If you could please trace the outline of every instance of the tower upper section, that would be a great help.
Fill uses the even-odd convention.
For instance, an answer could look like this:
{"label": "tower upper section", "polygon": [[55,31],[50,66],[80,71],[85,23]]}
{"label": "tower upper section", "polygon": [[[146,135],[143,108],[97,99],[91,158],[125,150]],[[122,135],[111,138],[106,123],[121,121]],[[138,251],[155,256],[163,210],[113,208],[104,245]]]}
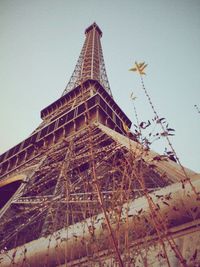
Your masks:
{"label": "tower upper section", "polygon": [[48,149],[59,142],[63,142],[64,139],[70,137],[95,123],[100,123],[126,136],[128,130],[131,126],[131,121],[121,109],[114,100],[111,93],[106,73],[105,68],[100,40],[102,33],[99,27],[94,23],[85,30],[86,38],[81,53],[74,71],[70,80],[62,96],[42,110],[41,113],[42,122],[29,137],[0,156],[0,177],[7,175],[22,165],[26,162],[31,160],[44,150]]}
{"label": "tower upper section", "polygon": [[74,71],[62,95],[64,95],[82,83],[89,79],[98,81],[107,92],[112,96],[106,72],[105,67],[102,49],[100,39],[102,35],[102,32],[96,23],[91,24],[85,31],[86,38]]}

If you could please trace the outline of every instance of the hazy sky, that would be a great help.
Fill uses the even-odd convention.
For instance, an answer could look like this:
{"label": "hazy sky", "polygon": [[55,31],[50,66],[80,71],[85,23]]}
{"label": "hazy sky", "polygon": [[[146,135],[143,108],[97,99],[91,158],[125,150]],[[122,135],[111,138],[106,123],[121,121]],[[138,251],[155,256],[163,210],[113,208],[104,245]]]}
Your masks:
{"label": "hazy sky", "polygon": [[[152,119],[153,115],[141,87],[139,77],[135,74],[128,71],[135,60],[145,60],[148,64],[147,75],[145,79],[145,85],[160,116],[166,118],[170,127],[176,130],[176,134],[171,140],[183,165],[200,172],[200,140],[200,115],[194,107],[195,103],[200,107],[200,1],[196,0],[148,0],[144,1],[112,0],[42,0],[0,0],[0,119],[1,123],[0,138],[0,154],[12,147],[27,137],[40,123],[40,110],[60,97],[73,71],[85,38],[84,33],[85,28],[95,21],[103,31],[102,44],[106,68],[112,92],[116,101],[135,124],[133,105],[130,99],[130,93],[133,92],[137,97],[135,102],[140,120]],[[163,140],[154,144],[153,149],[162,153],[166,145]]]}

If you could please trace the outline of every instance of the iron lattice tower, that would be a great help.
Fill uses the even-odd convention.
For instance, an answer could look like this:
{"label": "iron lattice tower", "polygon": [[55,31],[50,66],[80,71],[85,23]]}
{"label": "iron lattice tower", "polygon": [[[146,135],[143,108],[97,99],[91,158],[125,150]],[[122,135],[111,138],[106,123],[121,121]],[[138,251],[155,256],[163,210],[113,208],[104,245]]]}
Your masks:
{"label": "iron lattice tower", "polygon": [[1,155],[1,177],[0,182],[1,194],[5,197],[1,199],[0,223],[1,235],[0,248],[11,249],[36,239],[47,236],[64,227],[68,226],[92,216],[98,213],[102,205],[99,201],[99,190],[103,191],[101,198],[110,198],[112,194],[112,182],[106,176],[102,179],[102,183],[97,186],[101,189],[94,188],[94,174],[91,169],[95,167],[95,178],[102,173],[107,173],[108,167],[117,155],[120,146],[95,125],[101,123],[126,136],[124,125],[130,128],[131,122],[125,114],[113,100],[106,74],[100,40],[102,33],[99,27],[94,23],[85,30],[86,38],[79,59],[69,83],[61,97],[41,111],[42,124],[25,140]]}
{"label": "iron lattice tower", "polygon": [[[1,251],[0,260],[0,266],[33,266],[89,266],[87,262],[92,261],[91,266],[96,266],[99,257],[112,254],[113,261],[123,267],[122,259],[127,262],[127,266],[132,266],[129,248],[133,240],[144,238],[148,239],[157,232],[159,237],[165,233],[165,228],[157,227],[151,222],[152,214],[148,217],[137,218],[142,213],[142,209],[138,210],[138,214],[134,217],[133,212],[128,206],[135,199],[177,181],[177,176],[182,177],[177,170],[176,178],[171,170],[174,163],[156,164],[154,160],[155,154],[145,150],[137,141],[134,135],[127,130],[131,128],[131,122],[113,99],[106,73],[100,39],[102,35],[101,29],[94,23],[85,30],[86,38],[77,64],[70,80],[61,97],[41,111],[42,124],[27,138],[0,156],[0,247]],[[142,252],[138,245],[134,252],[136,256]],[[86,265],[81,265],[80,257],[86,257],[86,261]],[[169,219],[168,225],[174,224],[174,220]],[[149,196],[148,201],[153,200]]]}

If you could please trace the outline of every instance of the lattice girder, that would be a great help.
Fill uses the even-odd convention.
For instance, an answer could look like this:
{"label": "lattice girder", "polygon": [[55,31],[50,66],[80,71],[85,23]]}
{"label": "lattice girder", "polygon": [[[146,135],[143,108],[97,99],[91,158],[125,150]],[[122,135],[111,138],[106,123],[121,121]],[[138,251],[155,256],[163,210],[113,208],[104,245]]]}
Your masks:
{"label": "lattice girder", "polygon": [[86,38],[82,49],[76,65],[72,75],[62,95],[64,95],[75,88],[82,83],[88,79],[97,80],[111,96],[112,96],[106,72],[102,49],[100,39],[103,34],[95,22],[89,27],[85,30]]}
{"label": "lattice girder", "polygon": [[[126,168],[125,158],[129,158],[128,150],[124,148],[103,132],[97,126],[93,126],[72,137],[67,140],[56,145],[49,150],[46,157],[40,155],[38,160],[39,164],[24,184],[20,194],[14,197],[7,210],[1,218],[0,226],[1,238],[0,245],[2,249],[5,247],[10,248],[18,246],[37,238],[51,234],[57,230],[98,214],[102,210],[95,187],[95,183],[92,172],[90,145],[92,147],[97,179],[106,209],[114,209],[118,205],[135,198],[142,194],[140,186],[132,173],[131,169]],[[143,173],[146,183],[156,188],[165,186],[166,182],[160,180],[160,176],[153,172]]]}

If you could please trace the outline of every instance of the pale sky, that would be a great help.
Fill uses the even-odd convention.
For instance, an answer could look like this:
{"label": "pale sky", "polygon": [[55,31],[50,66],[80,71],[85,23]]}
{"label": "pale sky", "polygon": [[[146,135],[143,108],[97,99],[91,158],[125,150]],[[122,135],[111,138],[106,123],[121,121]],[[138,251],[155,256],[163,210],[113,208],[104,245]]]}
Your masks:
{"label": "pale sky", "polygon": [[[196,0],[120,0],[53,0],[0,0],[0,119],[1,123],[0,136],[0,153],[4,152],[30,135],[40,122],[40,110],[60,97],[73,71],[85,38],[84,30],[95,21],[103,31],[102,44],[107,73],[114,99],[135,124],[135,119],[132,102],[129,97],[132,91],[137,97],[135,103],[140,121],[153,119],[153,115],[146,98],[141,88],[139,77],[128,70],[136,60],[148,63],[147,74],[144,81],[153,103],[160,116],[166,118],[170,127],[175,129],[175,136],[170,139],[183,165],[200,173],[200,115],[195,108],[195,104],[200,107],[200,1]],[[153,149],[162,154],[167,144],[162,140],[153,144]]]}

